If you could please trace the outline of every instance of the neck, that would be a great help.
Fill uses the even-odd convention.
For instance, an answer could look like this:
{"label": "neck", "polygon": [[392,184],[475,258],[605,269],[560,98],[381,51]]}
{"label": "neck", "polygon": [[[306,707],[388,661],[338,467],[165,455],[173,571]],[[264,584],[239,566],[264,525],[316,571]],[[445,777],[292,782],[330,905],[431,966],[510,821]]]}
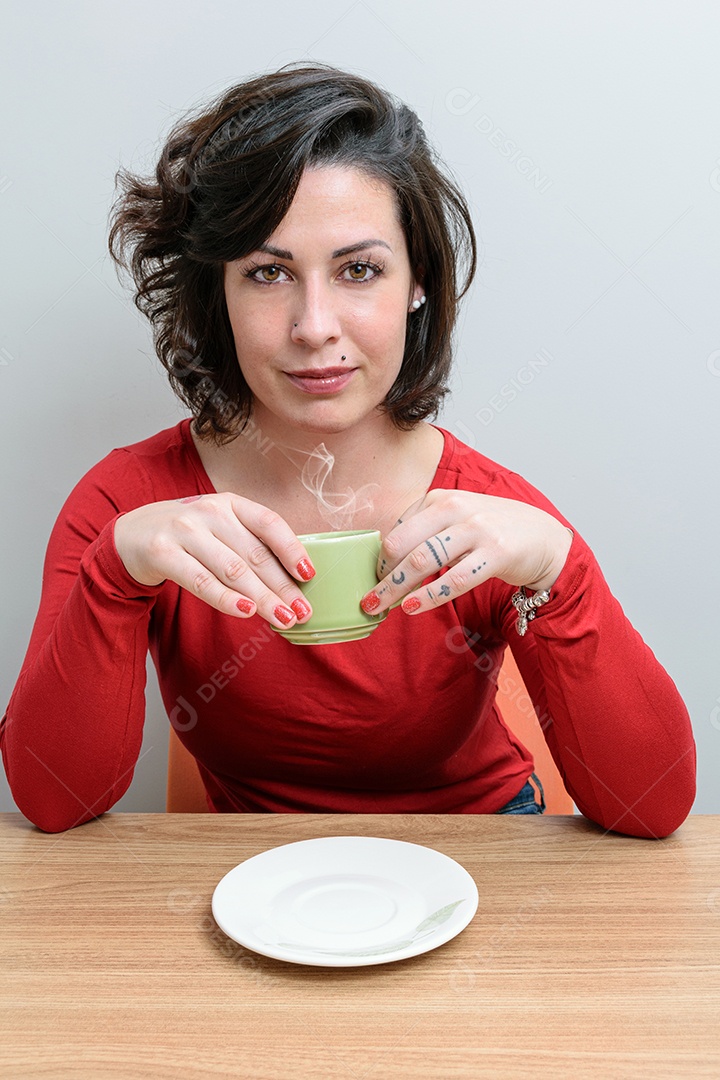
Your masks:
{"label": "neck", "polygon": [[235,461],[265,484],[290,491],[312,476],[320,476],[332,470],[330,483],[336,492],[386,479],[402,449],[413,436],[413,432],[402,432],[395,427],[389,417],[379,414],[370,422],[341,432],[330,432],[298,429],[280,430],[260,417],[253,417],[242,434],[228,448]]}
{"label": "neck", "polygon": [[338,432],[318,431],[295,427],[290,431],[256,413],[242,435],[219,449],[194,440],[212,483],[217,491],[233,491],[277,511],[297,533],[355,528],[378,528],[385,534],[409,505],[424,495],[433,477],[443,448],[442,434],[423,422],[410,431],[400,431],[382,413],[351,429]]}

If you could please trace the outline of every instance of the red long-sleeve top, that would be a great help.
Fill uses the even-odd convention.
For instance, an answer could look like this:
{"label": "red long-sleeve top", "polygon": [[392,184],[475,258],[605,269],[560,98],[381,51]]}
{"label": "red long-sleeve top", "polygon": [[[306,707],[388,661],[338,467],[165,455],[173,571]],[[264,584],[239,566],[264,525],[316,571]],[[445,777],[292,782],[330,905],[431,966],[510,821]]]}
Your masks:
{"label": "red long-sleeve top", "polygon": [[[51,535],[45,565],[41,603],[21,673],[0,728],[3,758],[13,795],[22,813],[46,832],[68,829],[110,809],[128,788],[141,747],[147,648],[153,656],[166,709],[180,737],[198,761],[211,809],[223,812],[493,813],[520,790],[533,768],[532,757],[503,723],[495,702],[497,672],[509,642],[566,786],[581,812],[605,828],[649,838],[668,835],[687,817],[695,795],[695,749],[689,717],[674,684],[625,617],[589,549],[575,530],[567,561],[546,603],[523,638],[516,631],[511,587],[494,578],[440,609],[410,618],[395,609],[368,639],[340,644],[299,648],[279,636],[259,617],[243,621],[223,615],[171,581],[152,588],[138,584],[125,570],[113,542],[116,517],[146,503],[213,492],[185,421],[146,440],[114,451],[88,472],[68,498]],[[479,492],[533,503],[568,524],[553,506],[527,482],[444,433],[445,447],[431,487]]]}

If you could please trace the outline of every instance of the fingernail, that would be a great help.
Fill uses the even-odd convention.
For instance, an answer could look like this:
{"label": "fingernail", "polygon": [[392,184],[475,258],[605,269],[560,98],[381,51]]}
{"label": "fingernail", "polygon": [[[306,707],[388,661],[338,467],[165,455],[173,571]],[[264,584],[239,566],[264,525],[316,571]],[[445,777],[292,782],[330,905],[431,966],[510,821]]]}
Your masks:
{"label": "fingernail", "polygon": [[297,564],[297,571],[302,579],[305,581],[311,580],[315,575],[316,571],[308,559],[304,558]]}
{"label": "fingernail", "polygon": [[368,614],[372,613],[381,603],[380,598],[376,592],[372,591],[361,600],[360,605],[363,611]]}
{"label": "fingernail", "polygon": [[282,605],[278,605],[274,609],[273,613],[276,619],[284,625],[286,626],[290,623],[295,620],[296,616],[294,612],[289,608]]}
{"label": "fingernail", "polygon": [[296,598],[290,605],[298,620],[300,620],[311,614],[311,608],[304,599]]}
{"label": "fingernail", "polygon": [[246,614],[251,613],[254,607],[254,603],[248,599],[244,598],[240,598],[236,603],[237,609]]}
{"label": "fingernail", "polygon": [[411,614],[417,611],[421,608],[421,601],[416,597],[409,597],[402,602],[401,606],[403,611],[408,614]]}

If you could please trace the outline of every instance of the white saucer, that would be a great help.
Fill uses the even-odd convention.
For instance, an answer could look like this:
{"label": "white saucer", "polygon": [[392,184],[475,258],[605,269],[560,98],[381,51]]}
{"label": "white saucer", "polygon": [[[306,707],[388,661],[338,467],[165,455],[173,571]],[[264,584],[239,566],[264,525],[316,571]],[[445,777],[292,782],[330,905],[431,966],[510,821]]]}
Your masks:
{"label": "white saucer", "polygon": [[251,858],[230,870],[216,886],[211,907],[216,922],[229,937],[257,953],[295,963],[334,967],[364,966],[391,962],[424,953],[452,939],[466,927],[475,914],[478,903],[477,886],[466,870],[451,858],[431,848],[390,839],[351,836],[322,838],[302,841],[271,849]]}

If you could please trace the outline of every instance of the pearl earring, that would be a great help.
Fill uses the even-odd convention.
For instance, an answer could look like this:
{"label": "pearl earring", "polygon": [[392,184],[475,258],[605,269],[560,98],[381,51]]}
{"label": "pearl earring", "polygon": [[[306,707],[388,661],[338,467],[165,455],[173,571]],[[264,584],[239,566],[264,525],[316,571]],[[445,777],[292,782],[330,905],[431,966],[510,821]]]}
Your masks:
{"label": "pearl earring", "polygon": [[412,310],[417,311],[426,301],[426,297],[424,293],[420,299],[414,300],[412,304]]}

